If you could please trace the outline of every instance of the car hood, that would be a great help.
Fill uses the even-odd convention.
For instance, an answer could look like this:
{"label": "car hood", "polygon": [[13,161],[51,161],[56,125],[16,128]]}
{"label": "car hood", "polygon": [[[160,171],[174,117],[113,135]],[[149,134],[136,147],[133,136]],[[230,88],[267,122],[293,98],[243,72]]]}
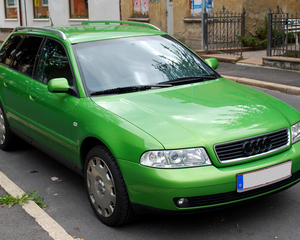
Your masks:
{"label": "car hood", "polygon": [[174,87],[118,95],[97,97],[92,98],[97,104],[117,115],[146,132],[157,140],[167,149],[183,148],[200,146],[213,148],[211,147],[215,144],[239,139],[266,133],[287,127],[299,120],[299,113],[294,109],[288,105],[270,96],[253,89],[230,81],[222,78],[220,79]]}

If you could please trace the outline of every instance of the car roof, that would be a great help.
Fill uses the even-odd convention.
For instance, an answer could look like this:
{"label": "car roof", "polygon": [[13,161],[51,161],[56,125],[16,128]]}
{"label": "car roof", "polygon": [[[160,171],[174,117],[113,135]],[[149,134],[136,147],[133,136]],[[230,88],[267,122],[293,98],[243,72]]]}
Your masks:
{"label": "car roof", "polygon": [[163,35],[167,33],[163,32],[158,28],[150,24],[137,22],[121,21],[86,21],[81,24],[62,26],[35,27],[18,27],[14,29],[14,32],[28,32],[39,35],[55,36],[60,38],[64,40],[68,39],[72,44],[84,42],[88,42],[102,40],[130,37],[144,36],[155,35]]}

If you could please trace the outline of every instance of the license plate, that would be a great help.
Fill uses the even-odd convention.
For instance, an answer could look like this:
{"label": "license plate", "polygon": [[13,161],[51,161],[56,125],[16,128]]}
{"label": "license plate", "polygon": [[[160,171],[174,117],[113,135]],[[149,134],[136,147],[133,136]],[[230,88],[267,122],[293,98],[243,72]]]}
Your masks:
{"label": "license plate", "polygon": [[237,175],[237,192],[241,192],[265,186],[282,180],[291,177],[292,161],[288,161],[281,164],[276,165],[266,168],[255,171],[245,173]]}

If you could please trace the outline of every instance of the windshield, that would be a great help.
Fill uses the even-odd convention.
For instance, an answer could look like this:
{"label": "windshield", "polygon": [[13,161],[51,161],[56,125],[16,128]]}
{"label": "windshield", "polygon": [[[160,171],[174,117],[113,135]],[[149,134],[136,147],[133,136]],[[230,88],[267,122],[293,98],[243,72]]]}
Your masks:
{"label": "windshield", "polygon": [[217,77],[216,73],[211,69],[198,57],[185,47],[167,35],[160,36],[152,36],[125,38],[83,43],[74,45],[74,50],[88,94],[99,92],[111,89],[121,88],[133,86],[141,86],[157,84],[172,80],[190,77],[213,76]]}

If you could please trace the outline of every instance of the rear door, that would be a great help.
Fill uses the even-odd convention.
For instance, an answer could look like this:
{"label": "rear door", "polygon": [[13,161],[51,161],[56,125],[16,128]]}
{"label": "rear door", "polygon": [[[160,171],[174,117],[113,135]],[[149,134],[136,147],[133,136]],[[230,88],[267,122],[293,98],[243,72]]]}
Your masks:
{"label": "rear door", "polygon": [[30,133],[27,122],[27,114],[29,98],[28,92],[32,77],[33,72],[39,49],[43,41],[44,37],[34,36],[13,35],[5,45],[0,54],[2,53],[1,59],[1,74],[0,78],[2,95],[2,103],[5,109],[6,114],[11,127],[21,132],[27,136],[30,136]]}

